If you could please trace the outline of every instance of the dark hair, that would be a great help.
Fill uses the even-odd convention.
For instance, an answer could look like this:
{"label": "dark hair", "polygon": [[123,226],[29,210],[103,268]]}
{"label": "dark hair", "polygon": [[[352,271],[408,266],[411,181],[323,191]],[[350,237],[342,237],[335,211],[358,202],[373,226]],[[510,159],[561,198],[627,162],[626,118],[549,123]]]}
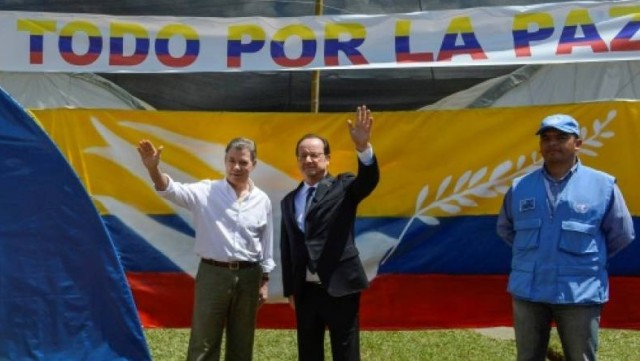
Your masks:
{"label": "dark hair", "polygon": [[302,142],[307,139],[318,139],[322,141],[323,145],[323,151],[326,157],[330,155],[330,146],[328,140],[325,138],[316,134],[311,133],[307,133],[309,134],[306,134],[298,140],[297,145],[296,143],[295,155],[298,156],[298,149],[301,143]]}
{"label": "dark hair", "polygon": [[248,138],[242,137],[238,137],[231,140],[227,145],[225,149],[225,155],[227,155],[231,149],[241,150],[245,149],[249,150],[251,159],[255,163],[257,156],[257,147],[254,141]]}

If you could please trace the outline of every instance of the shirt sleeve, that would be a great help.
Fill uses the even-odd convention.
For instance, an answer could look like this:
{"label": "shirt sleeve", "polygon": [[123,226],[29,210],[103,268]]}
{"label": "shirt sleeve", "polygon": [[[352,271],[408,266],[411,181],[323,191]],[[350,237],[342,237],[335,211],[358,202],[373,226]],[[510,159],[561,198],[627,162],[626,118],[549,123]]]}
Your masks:
{"label": "shirt sleeve", "polygon": [[369,145],[365,151],[361,152],[357,151],[358,157],[361,162],[366,166],[373,164],[373,150],[371,145]]}
{"label": "shirt sleeve", "polygon": [[270,200],[267,203],[268,208],[267,217],[267,225],[261,238],[261,244],[263,252],[261,264],[262,269],[263,273],[270,273],[275,267],[275,263],[273,259],[273,217],[272,206]]}
{"label": "shirt sleeve", "polygon": [[168,179],[168,187],[163,191],[156,190],[157,194],[177,205],[189,210],[193,210],[202,191],[202,187],[199,186],[202,182],[186,184],[174,181],[171,177],[167,175]]}
{"label": "shirt sleeve", "polygon": [[515,233],[513,226],[513,222],[512,218],[511,207],[512,190],[510,187],[505,196],[503,202],[497,221],[497,233],[507,244],[512,245]]}
{"label": "shirt sleeve", "polygon": [[609,259],[632,242],[635,237],[635,233],[632,218],[619,188],[615,183],[613,192],[609,206],[603,218],[602,229],[606,238],[608,255]]}

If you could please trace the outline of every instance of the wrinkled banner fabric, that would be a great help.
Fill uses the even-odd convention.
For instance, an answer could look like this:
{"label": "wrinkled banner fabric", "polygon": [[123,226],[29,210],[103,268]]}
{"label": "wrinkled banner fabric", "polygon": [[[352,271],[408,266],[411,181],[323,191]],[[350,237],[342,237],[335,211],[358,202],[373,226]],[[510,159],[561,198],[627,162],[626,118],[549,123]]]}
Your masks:
{"label": "wrinkled banner fabric", "polygon": [[475,66],[479,65],[540,64],[637,60],[640,53],[637,37],[640,30],[640,1],[615,1],[580,1],[522,6],[502,6],[454,9],[396,14],[363,15],[359,14],[270,18],[262,17],[244,17],[238,18],[131,16],[95,14],[0,11],[0,35],[13,41],[4,44],[0,57],[0,71],[52,72],[145,72],[288,71],[292,70]]}
{"label": "wrinkled banner fabric", "polygon": [[[372,284],[362,297],[362,327],[372,329],[398,329],[511,325],[511,299],[506,289],[511,249],[496,236],[495,225],[502,198],[514,178],[542,165],[535,133],[543,116],[559,112],[569,113],[581,121],[584,143],[579,157],[586,164],[615,175],[638,228],[640,161],[635,141],[640,137],[639,102],[603,102],[590,104],[470,110],[415,112],[376,112],[372,143],[382,171],[380,186],[360,205],[356,227],[356,241]],[[231,138],[242,135],[255,139],[258,145],[258,163],[252,177],[269,195],[274,205],[276,241],[279,237],[280,199],[300,182],[294,151],[297,138],[309,132],[325,135],[331,142],[330,172],[356,171],[356,155],[345,124],[354,114],[164,112],[87,110],[44,110],[34,112],[70,162],[91,195],[120,253],[143,324],[148,327],[184,327],[189,326],[193,299],[193,278],[199,261],[193,252],[194,234],[189,213],[161,199],[156,194],[136,151],[136,143],[145,137],[164,147],[162,169],[180,181],[224,177],[224,147]],[[611,301],[604,307],[603,327],[640,328],[640,311],[633,302],[640,299],[640,242],[636,242],[612,259],[609,266],[611,281]],[[260,309],[258,326],[273,328],[293,327],[294,314],[283,300],[279,264],[270,280],[270,303]]]}
{"label": "wrinkled banner fabric", "polygon": [[0,360],[111,360],[145,361],[150,358],[130,289],[114,246],[98,213],[83,185],[56,146],[34,119],[4,92],[0,92]]}

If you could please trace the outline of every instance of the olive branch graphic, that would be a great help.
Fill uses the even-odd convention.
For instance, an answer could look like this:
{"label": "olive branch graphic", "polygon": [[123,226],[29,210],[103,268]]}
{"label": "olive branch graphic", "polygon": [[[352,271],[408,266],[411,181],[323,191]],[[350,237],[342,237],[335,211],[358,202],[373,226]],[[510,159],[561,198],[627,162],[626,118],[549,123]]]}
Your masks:
{"label": "olive branch graphic", "polygon": [[[451,190],[453,176],[449,175],[442,180],[431,203],[424,205],[430,193],[430,189],[428,184],[421,189],[417,196],[414,213],[405,226],[399,236],[396,244],[381,261],[383,265],[394,252],[406,234],[413,222],[417,220],[429,226],[436,226],[440,224],[439,218],[428,214],[433,210],[438,209],[453,215],[461,212],[463,207],[475,207],[479,205],[473,198],[493,198],[508,191],[511,181],[542,166],[543,160],[539,155],[538,151],[534,151],[527,157],[521,154],[514,163],[508,159],[495,167],[486,179],[489,170],[487,166],[476,171],[468,170],[457,179]],[[595,118],[592,125],[593,134],[589,135],[589,130],[583,126],[580,130],[583,142],[579,154],[595,158],[598,154],[596,149],[602,147],[603,143],[600,138],[608,139],[615,136],[614,131],[604,129],[616,118],[617,114],[616,110],[611,110],[604,121]]]}

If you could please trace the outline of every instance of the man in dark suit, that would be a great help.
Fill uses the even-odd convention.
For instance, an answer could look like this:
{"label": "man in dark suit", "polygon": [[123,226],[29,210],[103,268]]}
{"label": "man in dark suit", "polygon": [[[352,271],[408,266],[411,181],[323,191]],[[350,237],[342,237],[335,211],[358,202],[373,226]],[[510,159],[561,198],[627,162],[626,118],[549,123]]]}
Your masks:
{"label": "man in dark suit", "polygon": [[369,284],[354,241],[354,225],[358,204],[373,191],[379,181],[379,170],[370,142],[371,130],[373,119],[365,105],[357,108],[357,119],[354,123],[348,121],[349,132],[358,154],[358,174],[342,173],[334,177],[329,174],[330,148],[327,140],[317,135],[307,134],[298,141],[296,148],[297,161],[304,181],[282,200],[281,255],[284,296],[289,298],[289,303],[296,313],[299,361],[324,361],[324,338],[325,328],[329,329],[333,361],[359,361],[359,312],[360,294]]}

